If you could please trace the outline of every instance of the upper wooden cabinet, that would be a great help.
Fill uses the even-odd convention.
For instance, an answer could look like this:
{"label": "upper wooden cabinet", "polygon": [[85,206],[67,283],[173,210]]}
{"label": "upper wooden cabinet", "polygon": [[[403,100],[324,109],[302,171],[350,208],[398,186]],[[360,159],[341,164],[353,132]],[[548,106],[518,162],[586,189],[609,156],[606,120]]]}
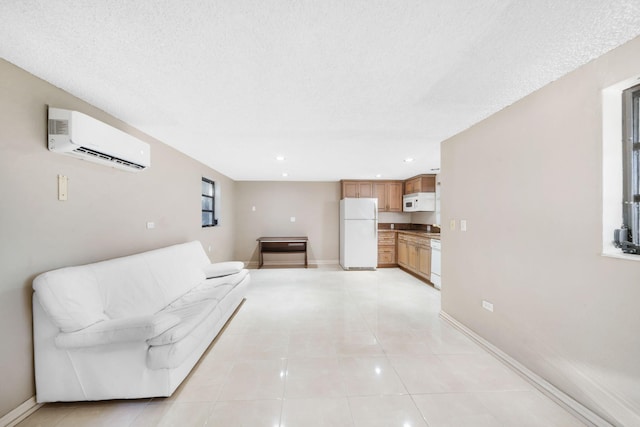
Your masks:
{"label": "upper wooden cabinet", "polygon": [[348,180],[341,181],[342,187],[341,198],[378,198],[378,210],[382,212],[402,212],[402,195],[403,181],[370,181]]}
{"label": "upper wooden cabinet", "polygon": [[435,192],[436,186],[436,175],[419,175],[404,181],[404,194],[410,194],[422,192]]}
{"label": "upper wooden cabinet", "polygon": [[350,181],[342,180],[342,198],[373,198],[373,185],[371,181]]}
{"label": "upper wooden cabinet", "polygon": [[400,181],[387,181],[383,182],[374,182],[374,197],[378,198],[378,210],[382,212],[402,212],[402,191],[403,183]]}

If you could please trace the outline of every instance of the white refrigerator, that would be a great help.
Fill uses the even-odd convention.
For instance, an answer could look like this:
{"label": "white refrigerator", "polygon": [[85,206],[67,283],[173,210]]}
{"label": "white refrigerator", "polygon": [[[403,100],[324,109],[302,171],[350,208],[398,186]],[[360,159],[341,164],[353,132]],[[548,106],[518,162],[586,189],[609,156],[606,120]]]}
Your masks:
{"label": "white refrigerator", "polygon": [[377,265],[377,245],[378,213],[377,198],[345,198],[340,201],[340,264],[344,270],[355,269],[375,269]]}

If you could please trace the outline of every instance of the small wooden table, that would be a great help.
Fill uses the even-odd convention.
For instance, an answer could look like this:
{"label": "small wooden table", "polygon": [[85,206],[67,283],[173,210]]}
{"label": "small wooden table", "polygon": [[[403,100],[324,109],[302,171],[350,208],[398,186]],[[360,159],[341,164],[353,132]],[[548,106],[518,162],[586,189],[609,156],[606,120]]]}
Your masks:
{"label": "small wooden table", "polygon": [[305,268],[309,267],[308,266],[307,249],[308,237],[261,237],[256,240],[259,242],[259,268],[263,267],[263,253],[285,253],[304,252],[305,256]]}

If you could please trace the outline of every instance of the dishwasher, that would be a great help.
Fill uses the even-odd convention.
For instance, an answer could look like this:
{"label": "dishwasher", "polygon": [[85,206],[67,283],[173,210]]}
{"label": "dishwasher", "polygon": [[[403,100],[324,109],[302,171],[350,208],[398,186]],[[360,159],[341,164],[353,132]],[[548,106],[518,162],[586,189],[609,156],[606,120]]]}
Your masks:
{"label": "dishwasher", "polygon": [[431,269],[430,280],[434,285],[437,289],[441,289],[441,241],[436,239],[430,239],[431,253]]}

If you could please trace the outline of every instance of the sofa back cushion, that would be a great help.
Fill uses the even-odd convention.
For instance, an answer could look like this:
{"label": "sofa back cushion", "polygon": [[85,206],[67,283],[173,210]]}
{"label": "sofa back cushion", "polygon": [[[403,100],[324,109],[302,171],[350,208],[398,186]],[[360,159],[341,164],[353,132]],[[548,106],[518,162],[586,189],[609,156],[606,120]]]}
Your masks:
{"label": "sofa back cushion", "polygon": [[93,264],[88,266],[93,272],[98,284],[98,288],[103,304],[103,310],[110,319],[115,319],[132,316],[151,315],[163,308],[164,296],[158,288],[153,272],[140,255],[129,256]]}
{"label": "sofa back cushion", "polygon": [[186,244],[176,245],[131,256],[95,264],[96,274],[105,305],[105,312],[111,318],[154,314],[205,280],[202,255],[209,262],[199,242],[191,242]]}
{"label": "sofa back cushion", "polygon": [[56,325],[66,332],[76,331],[101,320],[154,314],[205,280],[205,276],[202,267],[210,262],[200,243],[196,241],[78,267],[69,267],[44,273],[36,278],[33,285],[41,303]]}

